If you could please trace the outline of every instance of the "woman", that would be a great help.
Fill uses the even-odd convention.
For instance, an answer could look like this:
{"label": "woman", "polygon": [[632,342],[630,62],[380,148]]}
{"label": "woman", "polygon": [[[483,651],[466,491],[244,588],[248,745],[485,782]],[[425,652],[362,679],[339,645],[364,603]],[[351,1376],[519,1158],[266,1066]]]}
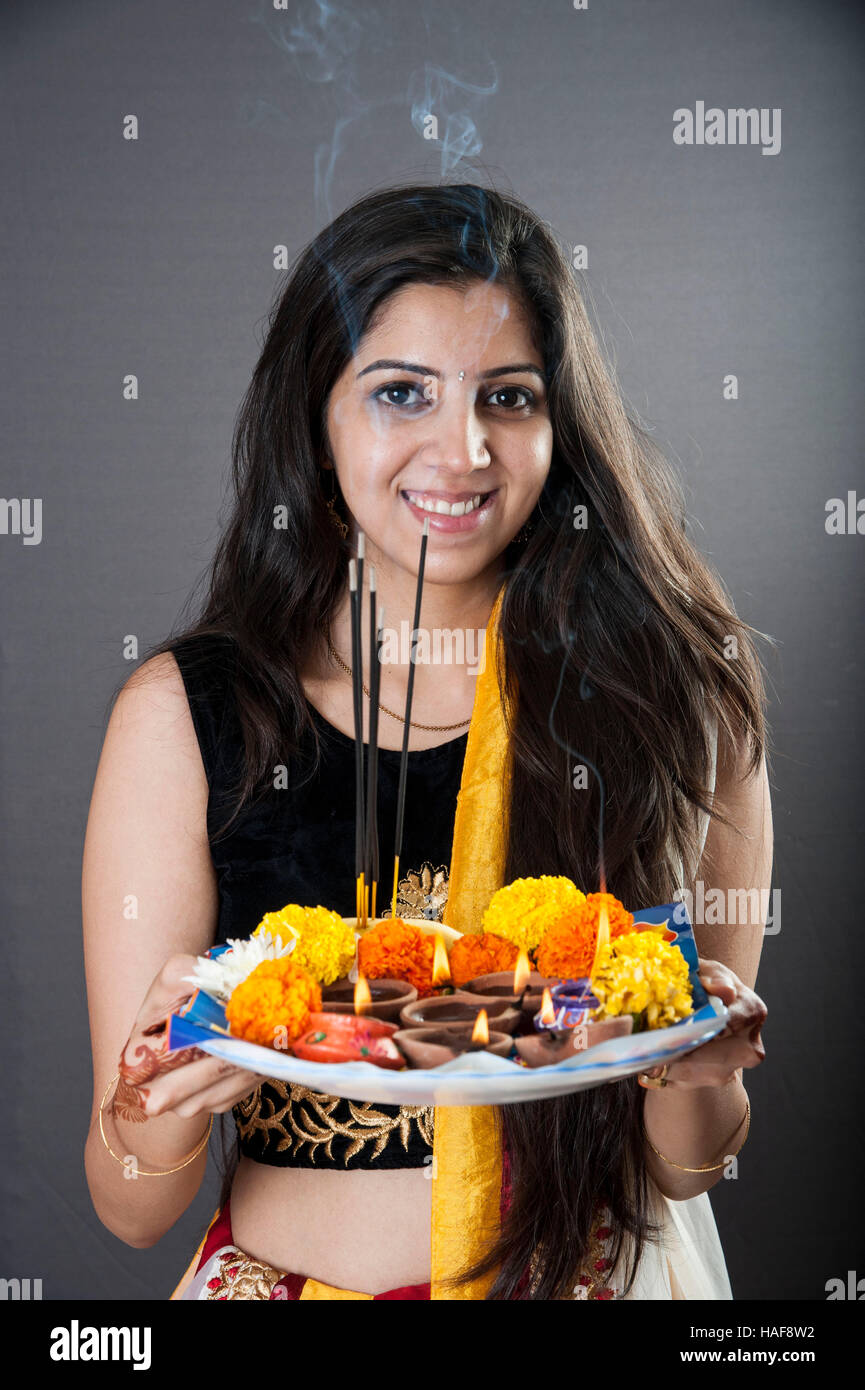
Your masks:
{"label": "woman", "polygon": [[[234,436],[236,506],[216,557],[203,616],[186,633],[163,644],[124,685],[111,715],[95,784],[85,846],[83,900],[94,1059],[94,1108],[85,1161],[94,1205],[104,1225],[133,1247],[154,1245],[186,1210],[202,1182],[211,1117],[233,1110],[242,1154],[226,1175],[220,1211],[174,1297],[534,1298],[732,1296],[707,1194],[746,1138],[749,1112],[741,1072],[761,1062],[765,1007],[754,992],[763,924],[695,925],[704,985],[729,1006],[723,1035],[667,1068],[557,1100],[468,1111],[356,1106],[183,1052],[151,1078],[160,1020],[188,994],[192,958],[215,942],[250,934],[264,913],[293,900],[354,914],[352,682],[347,565],[362,530],[388,628],[411,622],[422,524],[430,516],[421,628],[492,635],[498,656],[479,676],[471,661],[416,666],[399,913],[445,917],[457,792],[486,742],[506,729],[510,781],[486,781],[507,802],[497,881],[562,873],[590,892],[599,879],[630,908],[668,902],[702,879],[706,889],[768,890],[772,850],[761,671],[750,640],[723,587],[685,537],[682,501],[666,465],[628,414],[603,363],[567,262],[546,227],[519,201],[472,185],[385,189],[345,211],[300,257],[277,303]],[[379,723],[381,863],[390,847],[408,665],[404,656],[382,668]],[[474,1142],[465,1213],[449,1196],[458,1156],[430,1183],[431,1158]],[[485,850],[464,819],[460,849]],[[484,1207],[496,1220],[480,1233],[470,1214]],[[446,1246],[453,1280],[430,1268]],[[117,1087],[118,1053],[132,1069]]]}

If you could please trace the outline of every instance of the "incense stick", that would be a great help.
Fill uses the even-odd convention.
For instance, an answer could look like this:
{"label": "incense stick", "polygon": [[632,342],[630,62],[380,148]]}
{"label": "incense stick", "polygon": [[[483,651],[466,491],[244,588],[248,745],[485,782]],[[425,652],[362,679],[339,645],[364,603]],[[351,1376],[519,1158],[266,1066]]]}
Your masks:
{"label": "incense stick", "polygon": [[376,889],[379,870],[378,859],[377,810],[378,715],[379,671],[379,627],[382,620],[383,608],[377,608],[377,598],[375,570],[371,565],[369,579],[370,611],[370,703],[369,748],[367,772],[366,828],[365,869],[366,879],[370,892],[370,915],[374,920]]}
{"label": "incense stick", "polygon": [[402,847],[403,824],[407,768],[408,743],[410,730],[410,718],[415,667],[415,654],[420,613],[426,550],[429,531],[429,518],[425,517],[423,527],[417,581],[412,637],[411,658],[407,684],[403,740],[401,752],[395,838],[393,887],[392,892],[392,916],[396,916],[396,902],[398,881],[399,859]]}
{"label": "incense stick", "polygon": [[360,625],[361,615],[361,596],[357,581],[357,562],[353,558],[349,562],[350,614],[351,620],[353,708],[355,743],[356,817],[355,834],[356,916],[360,927],[364,914],[365,897],[363,879],[365,836],[363,784],[363,711],[361,700],[362,662]]}

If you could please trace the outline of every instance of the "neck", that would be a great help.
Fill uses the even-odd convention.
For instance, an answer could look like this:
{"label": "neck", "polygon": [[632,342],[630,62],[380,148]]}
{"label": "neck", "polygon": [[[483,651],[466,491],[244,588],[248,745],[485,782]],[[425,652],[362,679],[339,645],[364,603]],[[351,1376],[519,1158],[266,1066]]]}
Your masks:
{"label": "neck", "polygon": [[[412,718],[436,720],[436,716],[450,713],[455,720],[471,712],[479,661],[483,659],[485,631],[503,578],[497,564],[474,578],[456,583],[438,584],[431,575],[428,548],[418,625],[419,637],[413,687]],[[411,665],[411,635],[416,598],[417,576],[379,556],[368,543],[363,572],[362,618],[363,678],[369,686],[370,661],[369,640],[369,568],[375,568],[377,615],[383,615],[383,636],[380,701],[393,707],[393,701],[404,699]],[[351,633],[350,590],[346,587],[331,624],[330,640],[344,661],[351,666]]]}

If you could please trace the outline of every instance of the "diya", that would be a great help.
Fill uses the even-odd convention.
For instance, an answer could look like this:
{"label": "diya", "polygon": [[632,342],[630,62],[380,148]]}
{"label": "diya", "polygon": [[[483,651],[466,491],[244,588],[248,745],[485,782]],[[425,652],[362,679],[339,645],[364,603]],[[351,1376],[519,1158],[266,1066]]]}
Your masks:
{"label": "diya", "polygon": [[404,1007],[413,1003],[417,998],[417,989],[404,980],[382,978],[372,979],[361,977],[355,982],[344,979],[322,988],[322,1003],[326,1010],[333,1013],[354,1014],[395,1022],[399,1020]]}
{"label": "diya", "polygon": [[420,1028],[457,1029],[473,1025],[483,1009],[493,1021],[497,1032],[513,1035],[521,1020],[521,1012],[512,1006],[506,998],[496,999],[470,995],[458,990],[452,994],[409,1002],[402,1007],[400,1017],[402,1028],[416,1030]]}
{"label": "diya", "polygon": [[509,1056],[513,1045],[513,1040],[508,1034],[489,1030],[486,1012],[481,1009],[473,1025],[465,1024],[436,1028],[431,1026],[398,1030],[394,1036],[394,1041],[412,1065],[419,1068],[434,1068],[442,1065],[465,1053],[487,1051],[496,1055]]}

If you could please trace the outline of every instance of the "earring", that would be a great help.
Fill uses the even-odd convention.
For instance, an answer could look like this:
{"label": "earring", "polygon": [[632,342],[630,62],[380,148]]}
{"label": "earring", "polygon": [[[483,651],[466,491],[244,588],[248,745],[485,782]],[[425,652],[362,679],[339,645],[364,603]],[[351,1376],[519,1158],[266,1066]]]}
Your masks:
{"label": "earring", "polygon": [[518,543],[523,544],[528,542],[535,530],[535,524],[534,520],[530,518],[524,525],[514,539]]}
{"label": "earring", "polygon": [[330,519],[334,525],[340,532],[342,539],[346,539],[349,534],[349,526],[339,515],[336,508],[336,493],[337,489],[335,469],[331,468],[327,470],[332,474],[332,488],[330,497],[326,499],[326,504]]}

